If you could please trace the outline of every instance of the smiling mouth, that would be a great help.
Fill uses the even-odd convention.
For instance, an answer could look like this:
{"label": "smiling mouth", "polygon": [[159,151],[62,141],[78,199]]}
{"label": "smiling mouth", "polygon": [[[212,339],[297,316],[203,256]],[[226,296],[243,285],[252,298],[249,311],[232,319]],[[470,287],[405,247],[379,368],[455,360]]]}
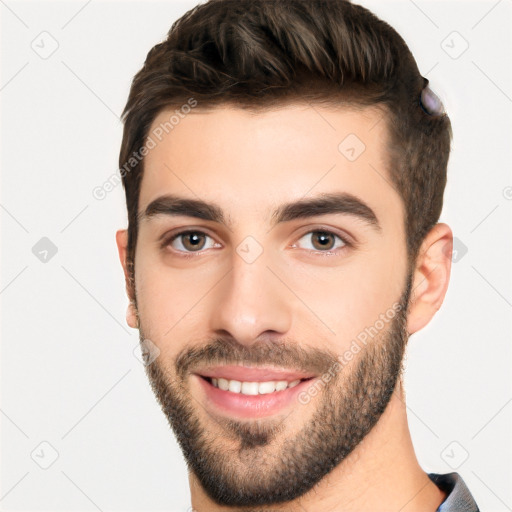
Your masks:
{"label": "smiling mouth", "polygon": [[250,395],[248,396],[262,395],[274,393],[278,393],[287,389],[293,388],[302,382],[311,380],[315,377],[303,378],[304,379],[287,380],[261,381],[240,381],[232,379],[218,378],[202,376],[198,376],[206,381],[215,388],[237,394]]}

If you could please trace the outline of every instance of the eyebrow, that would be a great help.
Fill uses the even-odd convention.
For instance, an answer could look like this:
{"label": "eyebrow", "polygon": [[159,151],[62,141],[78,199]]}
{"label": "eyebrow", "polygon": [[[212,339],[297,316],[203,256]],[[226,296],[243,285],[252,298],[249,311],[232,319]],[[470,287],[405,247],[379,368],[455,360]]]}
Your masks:
{"label": "eyebrow", "polygon": [[[350,193],[325,193],[312,198],[302,199],[281,205],[273,212],[271,218],[273,227],[280,223],[322,215],[331,214],[344,214],[356,217],[366,223],[377,231],[381,232],[381,227],[375,213],[365,202]],[[216,204],[201,200],[182,197],[170,194],[166,194],[155,199],[141,212],[136,216],[139,222],[163,215],[170,216],[185,216],[220,223],[230,228],[231,223],[226,217],[222,209]]]}

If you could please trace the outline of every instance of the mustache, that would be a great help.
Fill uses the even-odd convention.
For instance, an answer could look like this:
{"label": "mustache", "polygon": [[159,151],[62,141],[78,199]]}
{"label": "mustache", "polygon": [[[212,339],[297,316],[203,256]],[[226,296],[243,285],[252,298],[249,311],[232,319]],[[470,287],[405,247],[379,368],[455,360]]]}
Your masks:
{"label": "mustache", "polygon": [[319,374],[324,374],[337,360],[337,354],[327,349],[321,349],[311,346],[301,346],[297,343],[282,339],[263,339],[249,346],[241,344],[232,338],[217,337],[203,346],[189,347],[180,352],[175,361],[175,372],[179,378],[184,379],[188,374],[193,373],[207,366],[220,365],[245,365],[276,366],[291,370],[297,370]]}

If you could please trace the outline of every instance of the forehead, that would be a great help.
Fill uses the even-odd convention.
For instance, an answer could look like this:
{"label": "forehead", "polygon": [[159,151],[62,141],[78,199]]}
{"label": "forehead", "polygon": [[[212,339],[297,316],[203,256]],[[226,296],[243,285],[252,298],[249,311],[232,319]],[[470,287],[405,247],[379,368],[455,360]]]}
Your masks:
{"label": "forehead", "polygon": [[167,193],[193,199],[200,199],[224,205],[236,215],[242,212],[271,220],[271,214],[279,204],[322,193],[345,192],[362,199],[376,211],[394,207],[398,216],[402,214],[401,200],[393,186],[388,172],[387,131],[384,111],[376,108],[352,109],[296,104],[256,113],[233,107],[224,106],[202,111],[199,105],[186,115],[175,116],[175,109],[162,111],[154,120],[148,134],[153,140],[153,147],[145,157],[139,204],[140,214],[151,201]]}

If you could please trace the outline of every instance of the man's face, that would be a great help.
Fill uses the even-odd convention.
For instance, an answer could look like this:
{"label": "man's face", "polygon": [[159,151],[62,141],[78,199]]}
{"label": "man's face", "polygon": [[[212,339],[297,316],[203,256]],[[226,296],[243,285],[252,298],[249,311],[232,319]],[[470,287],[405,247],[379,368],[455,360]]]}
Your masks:
{"label": "man's face", "polygon": [[[399,374],[407,336],[406,313],[411,283],[408,275],[402,201],[391,184],[387,165],[385,121],[378,110],[352,111],[297,105],[257,114],[226,107],[201,112],[199,107],[179,122],[147,155],[139,202],[140,223],[135,259],[136,299],[141,339],[152,342],[161,353],[146,369],[150,382],[183,450],[189,468],[212,500],[225,505],[261,505],[291,501],[309,490],[355,449],[378,421],[389,400]],[[280,379],[248,374],[247,366],[299,373],[299,385],[262,395],[263,386],[247,384],[237,394],[237,381],[298,380],[290,374]],[[170,194],[179,198],[207,202],[223,212],[222,220],[203,209],[202,219],[167,202],[147,209],[156,199]],[[240,379],[231,378],[229,390],[217,389],[202,376],[213,368],[220,377],[226,365],[243,367]],[[284,205],[323,198],[335,194],[346,194],[330,204],[284,209]],[[150,131],[169,119],[169,112],[162,112],[155,120]]]}

